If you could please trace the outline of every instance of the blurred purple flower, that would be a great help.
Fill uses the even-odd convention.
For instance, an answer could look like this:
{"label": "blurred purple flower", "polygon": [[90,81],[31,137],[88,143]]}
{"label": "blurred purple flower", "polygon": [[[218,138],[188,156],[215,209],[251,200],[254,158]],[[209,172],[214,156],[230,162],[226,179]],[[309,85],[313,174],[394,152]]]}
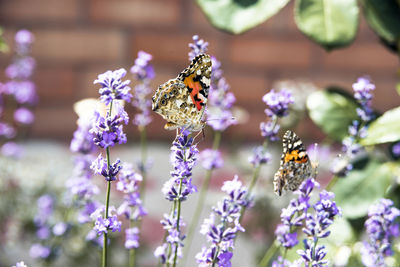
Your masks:
{"label": "blurred purple flower", "polygon": [[[206,113],[207,117],[207,124],[212,127],[214,131],[223,131],[227,129],[230,125],[236,124],[236,120],[233,118],[232,109],[233,105],[236,101],[235,97],[233,93],[229,91],[230,87],[225,78],[221,76],[218,81],[211,81],[211,83],[207,105]],[[216,59],[213,60],[216,61]],[[213,69],[214,72],[214,66]]]}
{"label": "blurred purple flower", "polygon": [[33,105],[37,103],[37,99],[38,99],[36,92],[35,84],[31,81],[27,80],[21,81],[12,80],[4,84],[4,92],[9,95],[14,95],[14,96],[16,100],[19,104],[24,104]]}
{"label": "blurred purple flower", "polygon": [[33,74],[34,70],[36,66],[36,62],[32,57],[26,56],[28,57],[24,57],[16,59],[15,59],[13,63],[7,67],[5,72],[6,76],[10,79],[15,79],[20,80],[29,79]]}
{"label": "blurred purple flower", "polygon": [[60,222],[56,223],[53,227],[52,231],[55,236],[61,236],[66,232],[68,228],[68,224],[64,222]]}
{"label": "blurred purple flower", "polygon": [[131,67],[130,72],[134,75],[136,80],[144,81],[146,80],[150,80],[154,79],[155,75],[153,67],[149,62],[152,60],[152,55],[143,51],[138,51],[138,56],[135,60],[135,64]]}
{"label": "blurred purple flower", "polygon": [[190,52],[188,53],[189,59],[189,61],[193,60],[198,55],[207,53],[208,47],[208,42],[207,42],[202,39],[200,39],[198,35],[193,35],[192,40],[193,38],[193,43],[189,43]]}
{"label": "blurred purple flower", "polygon": [[20,158],[23,154],[23,150],[21,146],[11,141],[6,143],[1,147],[1,154],[7,157]]}
{"label": "blurred purple flower", "polygon": [[257,167],[263,164],[265,164],[269,162],[271,158],[271,154],[266,151],[263,146],[259,146],[255,148],[254,147],[252,155],[249,158],[249,162],[255,167]]}
{"label": "blurred purple flower", "polygon": [[135,65],[131,67],[131,72],[134,76],[138,84],[135,86],[134,95],[132,102],[132,105],[137,108],[139,112],[135,116],[133,120],[133,124],[140,126],[145,126],[149,124],[152,120],[150,114],[151,101],[148,96],[152,91],[150,84],[151,80],[155,77],[153,66],[149,63],[152,58],[151,55],[143,51],[138,51],[138,57],[135,61]]}
{"label": "blurred purple flower", "polygon": [[94,137],[92,133],[90,132],[91,126],[92,126],[90,121],[86,122],[80,119],[78,121],[78,126],[77,130],[73,133],[73,138],[71,141],[70,145],[70,149],[71,151],[76,153],[87,154],[91,153],[95,151],[96,147],[93,141]]}
{"label": "blurred purple flower", "polygon": [[87,223],[91,221],[90,215],[95,211],[102,205],[96,201],[92,201],[88,200],[84,205],[83,208],[79,213],[78,218],[78,222],[81,224]]}
{"label": "blurred purple flower", "polygon": [[35,38],[33,34],[28,30],[24,29],[22,29],[18,31],[15,36],[15,40],[18,45],[30,45],[34,42]]}
{"label": "blurred purple flower", "polygon": [[397,143],[392,146],[392,152],[394,156],[399,157],[400,157],[400,142]]}
{"label": "blurred purple flower", "polygon": [[132,96],[130,92],[130,87],[128,86],[131,80],[122,81],[122,79],[126,74],[126,70],[121,68],[121,69],[113,71],[108,71],[102,74],[98,75],[98,78],[94,82],[94,84],[99,84],[103,87],[99,91],[100,95],[100,99],[104,104],[109,105],[114,99],[120,100],[124,100],[130,102]]}
{"label": "blurred purple flower", "polygon": [[224,162],[223,161],[221,154],[222,153],[217,150],[209,149],[204,149],[200,154],[199,159],[202,164],[203,168],[204,168],[207,170],[217,169],[222,167]]}
{"label": "blurred purple flower", "polygon": [[28,125],[33,123],[34,119],[34,115],[31,110],[27,109],[28,108],[21,107],[14,112],[14,120],[22,124]]}
{"label": "blurred purple flower", "polygon": [[126,236],[125,241],[125,248],[127,249],[131,249],[138,248],[139,246],[139,229],[136,227],[132,227],[134,228],[127,228],[125,231]]}
{"label": "blurred purple flower", "polygon": [[51,250],[50,248],[37,243],[35,244],[33,244],[30,249],[29,252],[30,257],[37,259],[39,258],[44,259],[48,258],[50,256]]}
{"label": "blurred purple flower", "polygon": [[0,122],[0,136],[4,137],[8,139],[9,139],[13,138],[16,134],[16,130],[13,127],[6,123]]}
{"label": "blurred purple flower", "polygon": [[24,261],[19,261],[21,262],[18,262],[14,265],[11,267],[27,267],[29,266],[25,265]]}
{"label": "blurred purple flower", "polygon": [[378,203],[370,207],[368,213],[368,218],[365,223],[365,227],[369,238],[369,242],[364,242],[361,253],[363,265],[368,267],[377,266],[386,266],[384,262],[384,257],[393,255],[392,244],[394,238],[400,236],[399,228],[399,224],[395,222],[396,218],[400,216],[400,210],[393,206],[393,202],[388,199],[381,199]]}
{"label": "blurred purple flower", "polygon": [[274,115],[280,117],[287,116],[288,112],[289,105],[294,103],[294,98],[292,94],[289,90],[283,89],[282,88],[279,92],[275,92],[273,88],[269,93],[265,94],[262,99],[265,103],[267,105],[267,109],[265,109],[265,112],[268,117],[273,117]]}

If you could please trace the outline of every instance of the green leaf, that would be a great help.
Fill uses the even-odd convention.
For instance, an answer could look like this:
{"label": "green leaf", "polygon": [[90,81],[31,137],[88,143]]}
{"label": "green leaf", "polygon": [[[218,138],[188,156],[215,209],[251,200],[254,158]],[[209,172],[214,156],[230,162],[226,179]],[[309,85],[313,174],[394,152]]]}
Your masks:
{"label": "green leaf", "polygon": [[290,0],[197,0],[198,4],[212,24],[219,29],[236,34],[242,33],[262,23],[274,15],[287,4]]}
{"label": "green leaf", "polygon": [[348,127],[354,119],[357,119],[357,115],[356,111],[357,105],[354,99],[348,94],[343,92],[342,89],[332,87],[322,91],[317,91],[309,95],[307,99],[307,107],[310,117],[316,125],[317,125],[330,137],[339,141],[348,135]]}
{"label": "green leaf", "polygon": [[357,32],[359,16],[359,9],[356,0],[297,0],[295,7],[295,20],[298,27],[305,35],[325,48],[329,50],[345,46],[351,43],[354,39]]}
{"label": "green leaf", "polygon": [[368,129],[366,138],[362,139],[360,143],[363,145],[372,145],[384,143],[393,142],[400,140],[400,106],[391,110],[387,111],[382,115],[375,120],[370,124]]}
{"label": "green leaf", "polygon": [[353,219],[365,216],[371,204],[383,197],[388,187],[390,186],[392,178],[392,168],[387,164],[383,164],[375,160],[371,159],[363,169],[353,169],[345,178],[339,178],[333,189],[334,194],[335,192],[335,200],[341,208],[344,217]]}
{"label": "green leaf", "polygon": [[8,50],[8,46],[4,40],[3,37],[3,30],[0,26],[0,52],[7,52]]}
{"label": "green leaf", "polygon": [[396,0],[362,0],[364,8],[365,17],[367,22],[374,31],[382,38],[387,42],[392,44],[396,44],[400,37],[400,8]]}

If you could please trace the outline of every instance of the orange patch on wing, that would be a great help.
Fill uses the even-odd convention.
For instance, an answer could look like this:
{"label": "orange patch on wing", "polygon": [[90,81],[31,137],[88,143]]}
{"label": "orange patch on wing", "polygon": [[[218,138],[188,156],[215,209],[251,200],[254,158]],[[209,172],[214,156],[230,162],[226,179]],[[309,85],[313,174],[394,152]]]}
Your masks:
{"label": "orange patch on wing", "polygon": [[[296,162],[297,163],[306,163],[308,160],[307,156],[300,156],[298,151],[294,150],[290,152],[292,153],[286,153],[284,160],[285,163],[292,160]],[[300,152],[300,154],[303,153],[305,152]]]}
{"label": "orange patch on wing", "polygon": [[201,103],[203,102],[202,100],[198,101],[196,101],[194,97],[197,96],[202,88],[202,87],[200,83],[201,82],[195,81],[193,79],[194,74],[192,74],[184,79],[184,84],[188,87],[192,89],[192,91],[190,94],[193,102],[196,106],[199,111],[202,109]]}

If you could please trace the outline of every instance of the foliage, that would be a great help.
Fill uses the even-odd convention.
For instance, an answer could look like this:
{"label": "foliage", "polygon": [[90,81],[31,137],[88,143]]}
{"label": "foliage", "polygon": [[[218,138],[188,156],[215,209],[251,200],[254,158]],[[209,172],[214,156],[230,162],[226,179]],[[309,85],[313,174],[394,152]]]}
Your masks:
{"label": "foliage", "polygon": [[[360,9],[356,0],[296,0],[294,10],[295,22],[300,31],[313,41],[327,50],[337,49],[351,44],[357,33]],[[217,28],[235,34],[239,34],[249,30],[264,22],[280,11],[290,1],[286,0],[230,0],[226,1],[204,0],[197,0],[198,5],[206,15],[210,22]],[[364,15],[368,23],[372,29],[389,47],[393,47],[398,50],[400,43],[400,8],[399,3],[394,0],[362,0]]]}

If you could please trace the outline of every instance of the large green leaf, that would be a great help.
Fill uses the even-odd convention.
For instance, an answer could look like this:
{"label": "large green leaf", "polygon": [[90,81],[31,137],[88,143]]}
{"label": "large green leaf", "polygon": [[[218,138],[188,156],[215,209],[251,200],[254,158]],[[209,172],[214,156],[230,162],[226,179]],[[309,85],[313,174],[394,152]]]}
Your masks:
{"label": "large green leaf", "polygon": [[364,169],[354,169],[344,178],[339,178],[333,189],[336,196],[335,199],[339,207],[341,207],[344,217],[351,218],[358,218],[366,215],[369,207],[372,204],[379,199],[383,197],[388,187],[390,186],[392,178],[392,168],[387,164],[383,164],[375,160],[370,160]]}
{"label": "large green leaf", "polygon": [[367,133],[368,134],[361,142],[362,145],[372,145],[384,143],[393,142],[400,140],[400,106],[391,110],[387,111],[382,115],[372,122],[369,126]]}
{"label": "large green leaf", "polygon": [[336,140],[341,140],[348,135],[348,127],[353,120],[357,118],[356,110],[357,106],[356,102],[347,94],[336,88],[331,87],[323,91],[317,91],[309,95],[307,99],[307,107],[310,117],[316,125],[317,125],[330,137]]}
{"label": "large green leaf", "polygon": [[242,33],[262,23],[275,14],[287,4],[290,0],[197,0],[197,2],[200,7],[214,26],[220,29],[236,34]]}
{"label": "large green leaf", "polygon": [[354,39],[357,32],[359,16],[359,9],[356,0],[296,0],[295,11],[295,20],[298,27],[304,34],[326,49],[333,49],[345,46],[351,43]]}
{"label": "large green leaf", "polygon": [[400,8],[396,0],[362,0],[366,19],[371,28],[382,38],[387,42],[392,44],[396,44],[399,40],[400,36]]}

